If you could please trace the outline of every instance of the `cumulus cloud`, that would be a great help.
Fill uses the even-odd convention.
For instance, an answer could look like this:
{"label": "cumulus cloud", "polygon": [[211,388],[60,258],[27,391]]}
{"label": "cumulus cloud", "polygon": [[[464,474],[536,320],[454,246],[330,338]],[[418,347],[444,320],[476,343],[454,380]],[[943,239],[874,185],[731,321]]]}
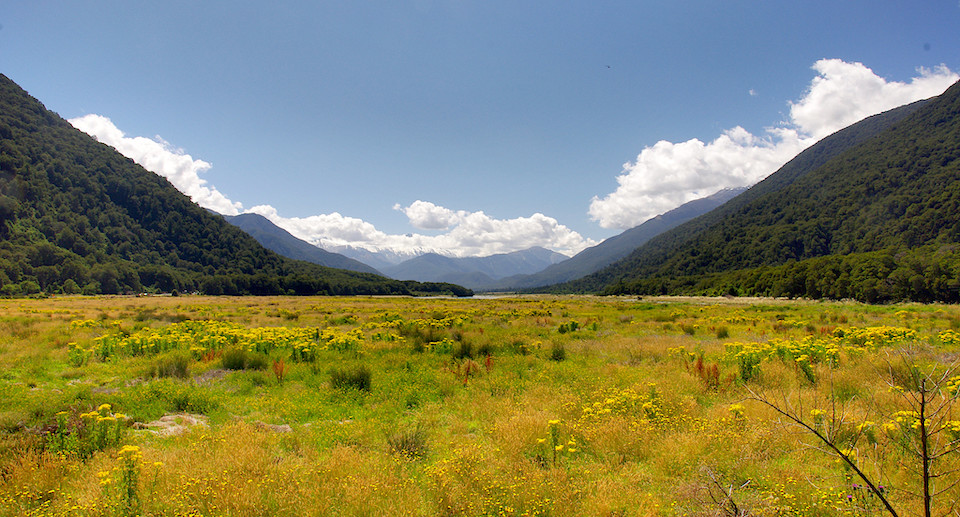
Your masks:
{"label": "cumulus cloud", "polygon": [[790,121],[805,133],[818,140],[840,129],[872,115],[918,100],[936,96],[958,80],[958,75],[942,65],[932,70],[924,68],[918,69],[919,76],[915,77],[908,83],[886,81],[861,63],[849,63],[836,59],[825,59],[817,62],[813,67],[817,73],[805,95],[799,101],[790,103]]}
{"label": "cumulus cloud", "polygon": [[249,212],[258,213],[297,237],[322,247],[354,246],[374,251],[387,250],[397,253],[415,254],[425,252],[434,252],[456,257],[480,256],[517,251],[538,245],[570,256],[598,243],[585,237],[561,224],[554,218],[538,213],[531,216],[511,219],[495,219],[482,212],[455,211],[424,201],[419,200],[406,207],[397,204],[394,208],[406,214],[413,226],[423,229],[448,229],[446,233],[435,235],[411,234],[401,235],[384,233],[370,223],[336,213],[299,218],[281,217],[274,207],[266,205],[252,207]]}
{"label": "cumulus cloud", "polygon": [[[412,255],[430,251],[453,256],[477,256],[516,251],[534,246],[540,246],[571,255],[597,243],[560,224],[556,219],[537,213],[531,216],[505,220],[492,218],[481,212],[454,211],[427,201],[417,200],[406,207],[398,204],[393,207],[407,216],[411,225],[422,230],[448,230],[440,235],[407,234],[399,235],[384,233],[367,221],[335,212],[300,218],[285,218],[271,205],[254,206],[245,212],[262,215],[297,237],[322,247],[354,246],[374,251],[386,250],[401,255]],[[232,201],[200,177],[212,164],[192,157],[160,138],[128,137],[106,117],[92,114],[70,120],[71,124],[102,142],[113,147],[145,168],[166,178],[177,188],[203,207],[228,215],[236,215],[244,211],[241,203]]]}
{"label": "cumulus cloud", "polygon": [[142,137],[128,137],[105,116],[90,114],[69,120],[72,125],[103,143],[111,146],[146,169],[166,178],[178,189],[202,207],[227,215],[236,215],[242,211],[242,204],[230,200],[200,177],[201,173],[211,168],[211,164],[202,160],[196,160],[181,150],[175,148],[158,136],[154,139]]}
{"label": "cumulus cloud", "polygon": [[602,198],[595,196],[591,202],[588,214],[603,227],[629,229],[652,217],[692,200],[709,195],[721,189],[752,185],[773,172],[802,150],[828,135],[868,116],[911,102],[940,94],[960,77],[943,65],[932,70],[920,68],[917,76],[907,83],[886,81],[861,63],[849,63],[834,58],[817,61],[813,67],[817,74],[800,100],[790,103],[790,118],[779,127],[766,129],[763,135],[754,135],[739,126],[725,131],[713,141],[704,143],[697,138],[678,143],[662,141],[642,150],[634,162],[624,164],[616,191]]}
{"label": "cumulus cloud", "polygon": [[394,205],[394,209],[403,212],[408,218],[411,225],[418,229],[431,230],[445,230],[456,224],[462,217],[466,215],[464,212],[455,212],[451,210],[426,201],[417,200],[409,206],[405,207],[399,204]]}

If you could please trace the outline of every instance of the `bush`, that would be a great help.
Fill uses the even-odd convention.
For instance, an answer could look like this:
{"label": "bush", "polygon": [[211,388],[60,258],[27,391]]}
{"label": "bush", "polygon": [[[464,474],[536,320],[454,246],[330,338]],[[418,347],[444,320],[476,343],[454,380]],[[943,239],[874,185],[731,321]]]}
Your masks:
{"label": "bush", "polygon": [[531,350],[529,345],[520,339],[516,339],[510,343],[509,347],[510,351],[516,355],[521,355],[525,356],[530,354]]}
{"label": "bush", "polygon": [[396,433],[386,439],[390,452],[400,455],[408,459],[417,459],[423,457],[427,451],[426,433],[419,427],[414,429]]}
{"label": "bush", "polygon": [[562,361],[566,359],[566,351],[564,345],[561,343],[553,343],[551,347],[551,351],[549,357],[550,360],[555,361]]}
{"label": "bush", "polygon": [[257,353],[252,353],[247,355],[246,361],[246,365],[245,369],[258,370],[265,370],[270,363],[269,359],[265,355]]}
{"label": "bush", "polygon": [[458,359],[473,358],[474,354],[472,344],[468,341],[459,341],[455,347],[453,351],[453,356]]}
{"label": "bush", "polygon": [[369,392],[371,391],[371,382],[372,374],[368,367],[364,365],[336,368],[330,371],[330,384],[333,389],[354,389]]}
{"label": "bush", "polygon": [[483,343],[478,346],[476,353],[477,357],[484,357],[494,355],[496,351],[496,349],[491,343],[487,342],[488,343]]}
{"label": "bush", "polygon": [[185,354],[180,353],[159,358],[155,364],[150,368],[149,377],[163,378],[170,377],[181,379],[186,379],[189,375],[189,368],[190,358]]}
{"label": "bush", "polygon": [[268,361],[267,357],[261,354],[251,353],[244,349],[238,348],[226,350],[221,357],[223,368],[230,370],[242,370],[246,369],[259,370],[267,369]]}
{"label": "bush", "polygon": [[230,370],[240,370],[245,369],[247,352],[242,349],[229,349],[224,352],[221,359],[223,368]]}

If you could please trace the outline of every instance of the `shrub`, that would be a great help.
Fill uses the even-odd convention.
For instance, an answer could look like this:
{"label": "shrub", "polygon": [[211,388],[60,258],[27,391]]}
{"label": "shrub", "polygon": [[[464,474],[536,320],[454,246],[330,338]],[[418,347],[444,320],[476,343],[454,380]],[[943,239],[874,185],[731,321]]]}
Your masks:
{"label": "shrub", "polygon": [[472,344],[468,341],[459,341],[455,347],[453,351],[453,356],[458,359],[473,358],[474,354]]}
{"label": "shrub", "polygon": [[510,343],[509,348],[514,354],[519,355],[523,355],[525,356],[530,354],[530,347],[523,340],[516,339]]}
{"label": "shrub", "polygon": [[487,343],[483,343],[478,346],[475,354],[479,357],[484,357],[493,355],[496,351],[494,346],[488,342]]}
{"label": "shrub", "polygon": [[223,368],[230,370],[240,370],[245,369],[247,352],[243,349],[229,349],[223,353],[221,360]]}
{"label": "shrub", "polygon": [[709,364],[705,362],[701,353],[692,364],[693,371],[699,378],[705,389],[715,391],[719,389],[720,385],[720,377],[719,366],[717,363]]}
{"label": "shrub", "polygon": [[428,448],[427,446],[426,433],[418,426],[417,428],[396,433],[387,438],[388,447],[391,452],[402,456],[408,459],[418,459],[422,457],[426,454]]}
{"label": "shrub", "polygon": [[562,361],[566,359],[566,351],[564,345],[561,343],[552,343],[549,359],[553,361]]}
{"label": "shrub", "polygon": [[269,361],[265,355],[256,353],[247,354],[246,365],[245,369],[260,370],[264,370],[268,367]]}
{"label": "shrub", "polygon": [[288,369],[283,359],[278,359],[273,361],[272,368],[274,374],[277,380],[277,384],[282,384],[285,377]]}
{"label": "shrub", "polygon": [[180,353],[159,358],[155,364],[150,368],[149,377],[162,378],[171,377],[181,379],[186,379],[189,375],[189,366],[190,360],[189,356],[183,353]]}
{"label": "shrub", "polygon": [[371,382],[372,374],[368,367],[363,364],[358,366],[334,368],[330,373],[330,383],[332,388],[337,389],[354,389],[369,392],[371,391]]}
{"label": "shrub", "polygon": [[112,413],[110,404],[102,404],[98,409],[75,416],[66,411],[60,411],[55,416],[56,421],[49,432],[44,436],[46,449],[54,453],[77,456],[81,459],[89,459],[95,452],[118,445],[122,438],[126,420],[126,415]]}
{"label": "shrub", "polygon": [[717,339],[725,339],[729,337],[729,329],[725,326],[719,326],[716,331],[716,335]]}
{"label": "shrub", "polygon": [[154,415],[172,412],[207,413],[220,405],[214,393],[191,382],[186,382],[170,379],[158,379],[153,381],[140,384],[130,393],[124,406],[132,408],[132,416],[136,420],[157,417]]}
{"label": "shrub", "polygon": [[259,370],[263,370],[267,368],[268,364],[268,358],[262,354],[255,353],[251,353],[244,349],[240,348],[234,348],[224,352],[221,359],[224,368],[230,370],[242,370],[246,369]]}

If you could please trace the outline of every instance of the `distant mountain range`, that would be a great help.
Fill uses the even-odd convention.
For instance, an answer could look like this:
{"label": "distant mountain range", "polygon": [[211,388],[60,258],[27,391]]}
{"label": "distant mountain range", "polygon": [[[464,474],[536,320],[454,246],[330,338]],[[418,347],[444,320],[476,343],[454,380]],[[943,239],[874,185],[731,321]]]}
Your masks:
{"label": "distant mountain range", "polygon": [[513,290],[550,285],[573,280],[595,272],[627,256],[635,249],[657,235],[716,208],[743,192],[747,188],[723,189],[710,196],[689,202],[679,207],[649,220],[616,236],[609,238],[597,245],[586,249],[569,259],[552,265],[533,274],[510,276],[492,285],[475,286],[476,289]]}
{"label": "distant mountain range", "polygon": [[[624,257],[654,236],[718,207],[746,190],[745,188],[723,189],[710,196],[689,202],[583,251],[572,258],[540,247],[534,247],[516,252],[480,257],[456,258],[429,252],[402,259],[408,255],[391,252],[375,252],[357,248],[338,248],[360,258],[353,259],[341,254],[328,251],[293,236],[264,217],[257,214],[244,214],[236,216],[223,216],[225,220],[242,229],[266,247],[284,256],[330,267],[381,274],[400,280],[415,280],[425,282],[447,282],[482,291],[509,291],[549,285],[579,278],[594,272]],[[365,260],[379,265],[379,270],[363,262]]]}
{"label": "distant mountain range", "polygon": [[277,226],[266,218],[258,214],[247,213],[235,216],[221,216],[228,222],[238,227],[250,235],[265,247],[281,255],[292,259],[301,260],[328,267],[383,275],[380,271],[364,263],[336,253],[329,252],[295,237],[285,230]]}
{"label": "distant mountain range", "polygon": [[447,282],[469,287],[489,287],[505,276],[536,272],[569,257],[538,247],[506,254],[500,254],[484,257],[457,258],[442,256],[436,253],[425,253],[391,265],[390,260],[398,260],[402,255],[371,252],[358,253],[359,249],[354,248],[353,253],[380,264],[383,269],[379,271],[362,262],[337,253],[330,252],[297,238],[259,214],[243,214],[235,216],[221,216],[228,222],[238,227],[253,237],[263,246],[291,259],[303,260],[324,266],[385,275],[398,280],[415,280],[425,282]]}
{"label": "distant mountain range", "polygon": [[869,302],[910,299],[920,301],[960,301],[960,82],[938,97],[904,106],[867,119],[831,135],[794,158],[774,174],[717,209],[655,237],[622,260],[587,277],[547,289],[559,292],[594,292],[646,294],[726,294],[852,298]]}
{"label": "distant mountain range", "polygon": [[[455,283],[475,290],[494,291],[507,291],[548,285],[579,278],[594,272],[622,258],[654,236],[715,208],[743,192],[745,188],[723,189],[708,197],[692,201],[583,251],[572,258],[540,247],[534,247],[516,252],[480,257],[450,257],[431,252],[416,255],[414,251],[406,255],[393,252],[375,252],[359,248],[342,247],[337,249],[353,255],[356,259],[328,251],[293,236],[264,217],[257,214],[244,214],[236,216],[223,216],[225,220],[241,228],[266,247],[284,256],[330,267],[383,274],[396,279]],[[378,265],[380,269],[375,269],[364,261]]]}
{"label": "distant mountain range", "polygon": [[405,252],[400,252],[388,249],[384,249],[373,251],[361,247],[347,246],[327,246],[327,251],[334,252],[363,263],[375,268],[380,271],[427,253],[436,253],[436,250],[413,250]]}
{"label": "distant mountain range", "polygon": [[533,247],[528,249],[504,254],[499,254],[483,257],[452,258],[433,253],[427,253],[393,266],[387,266],[382,269],[383,273],[396,279],[455,283],[473,289],[489,288],[493,286],[497,280],[509,275],[539,272],[547,267],[567,259],[567,256],[539,247]]}

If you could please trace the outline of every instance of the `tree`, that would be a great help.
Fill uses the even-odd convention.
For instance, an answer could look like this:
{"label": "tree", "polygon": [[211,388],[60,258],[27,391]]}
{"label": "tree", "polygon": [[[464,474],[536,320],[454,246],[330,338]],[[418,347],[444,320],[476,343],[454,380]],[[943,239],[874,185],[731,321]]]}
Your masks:
{"label": "tree", "polygon": [[[884,482],[882,468],[872,474],[862,464],[868,459],[856,453],[858,446],[865,443],[877,451],[886,450],[886,446],[894,446],[902,456],[900,463],[916,477],[917,489],[901,491],[920,500],[924,517],[932,517],[934,500],[956,487],[960,481],[957,469],[952,467],[942,470],[937,467],[955,453],[960,442],[960,421],[952,419],[952,410],[960,395],[960,377],[957,373],[957,363],[944,366],[935,362],[923,369],[914,362],[915,350],[905,349],[899,352],[899,363],[887,362],[887,383],[891,391],[899,394],[897,407],[880,412],[885,420],[879,432],[875,423],[862,416],[856,426],[846,404],[832,397],[829,410],[814,408],[805,415],[802,396],[798,391],[796,403],[791,403],[785,395],[778,400],[750,389],[751,399],[760,402],[816,438],[826,452],[835,456],[861,480],[872,497],[876,497],[889,515],[899,516]],[[953,507],[955,500],[947,506]]]}

